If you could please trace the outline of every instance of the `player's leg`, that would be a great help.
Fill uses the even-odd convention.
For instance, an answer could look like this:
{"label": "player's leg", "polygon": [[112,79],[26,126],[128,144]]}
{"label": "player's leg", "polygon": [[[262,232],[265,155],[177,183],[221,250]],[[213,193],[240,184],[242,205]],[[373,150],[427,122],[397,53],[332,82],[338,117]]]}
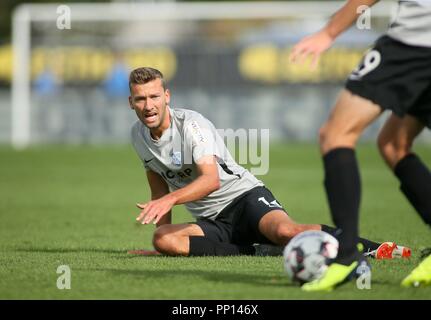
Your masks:
{"label": "player's leg", "polygon": [[412,153],[411,149],[414,140],[424,128],[424,124],[415,117],[408,115],[402,118],[395,115],[391,115],[380,132],[378,139],[378,145],[382,156],[388,165],[400,181],[400,188],[412,205],[420,215],[425,223],[431,226],[431,197],[429,197],[429,190],[431,190],[431,173],[427,167],[416,154]]}
{"label": "player's leg", "polygon": [[319,138],[321,154],[324,155],[337,148],[346,148],[353,149],[359,137],[365,128],[377,118],[382,113],[382,109],[371,101],[360,96],[353,94],[349,90],[343,89],[340,94],[334,107],[328,119],[321,128],[319,134]]}
{"label": "player's leg", "polygon": [[275,244],[284,246],[295,236],[300,233],[304,231],[311,230],[321,230],[321,225],[317,224],[299,224],[289,217],[284,210],[278,210],[272,210],[267,213],[260,219],[258,227],[261,234]]}
{"label": "player's leg", "polygon": [[227,208],[220,213],[215,220],[200,219],[195,223],[203,230],[204,236],[189,236],[189,256],[226,256],[249,255],[255,255],[255,249],[251,243],[236,244],[232,242],[232,220],[235,215],[236,204]]}
{"label": "player's leg", "polygon": [[189,253],[190,242],[189,238],[192,236],[198,236],[203,237],[204,233],[200,226],[193,224],[166,224],[158,227],[155,231],[153,237],[153,245],[156,250],[161,253],[174,256],[178,255],[187,256]]}
{"label": "player's leg", "polygon": [[229,223],[224,223],[217,221],[201,219],[195,223],[185,224],[168,224],[158,227],[155,232],[153,238],[153,244],[157,251],[164,254],[172,256],[223,256],[246,255],[253,255],[255,250],[252,244],[244,245],[238,245],[230,242],[230,227]]}
{"label": "player's leg", "polygon": [[357,256],[359,208],[361,190],[359,170],[354,149],[356,143],[363,130],[381,114],[382,110],[379,106],[366,99],[343,90],[328,120],[323,126],[320,132],[320,145],[324,164],[325,178],[324,182],[332,218],[340,233],[338,237],[340,243],[339,254],[336,261],[349,266]]}
{"label": "player's leg", "polygon": [[[416,210],[427,225],[431,227],[431,199],[428,192],[431,188],[431,174],[429,170],[416,154],[412,153],[411,150],[414,140],[424,128],[424,123],[429,123],[430,105],[429,107],[430,95],[428,90],[424,94],[416,103],[416,112],[429,116],[421,117],[424,121],[419,121],[418,118],[408,115],[402,118],[393,115],[388,119],[379,136],[378,143],[380,152],[388,165],[400,181],[400,188],[412,205]],[[428,252],[428,257],[423,260],[401,283],[402,287],[431,285],[431,256]]]}
{"label": "player's leg", "polygon": [[388,166],[393,170],[394,170],[398,162],[406,156],[410,154],[411,152],[414,139],[421,133],[425,125],[413,116],[407,115],[402,118],[393,113],[386,121],[379,134],[377,141],[380,153]]}
{"label": "player's leg", "polygon": [[[357,235],[360,197],[360,181],[358,167],[352,146],[363,129],[381,113],[380,108],[389,109],[399,114],[403,114],[411,112],[410,108],[427,89],[429,76],[429,50],[406,45],[384,35],[377,41],[373,49],[368,52],[358,67],[350,76],[346,84],[346,88],[355,95],[356,102],[349,98],[338,100],[338,106],[344,110],[339,111],[336,107],[331,117],[322,129],[321,133],[321,146],[325,170],[325,185],[332,216],[335,223],[343,231],[339,237],[340,243],[340,251],[336,263],[331,264],[323,278],[315,282],[304,284],[303,289],[308,291],[325,290],[330,290],[347,280],[357,267],[358,263],[349,263],[349,254],[354,255],[355,249],[354,243]],[[342,117],[342,112],[350,115]],[[414,69],[417,72],[407,72]]]}
{"label": "player's leg", "polygon": [[291,238],[300,233],[307,230],[321,230],[321,225],[317,224],[302,224],[296,223],[293,219],[289,217],[283,206],[279,203],[272,193],[268,188],[261,186],[253,189],[244,196],[241,200],[241,211],[238,215],[238,218],[234,220],[233,225],[232,239],[234,243],[251,243],[270,244],[284,246],[288,243]]}
{"label": "player's leg", "polygon": [[[296,222],[290,217],[282,206],[275,198],[271,191],[265,187],[259,187],[254,189],[243,198],[243,202],[241,218],[235,223],[233,231],[233,241],[237,243],[258,243],[262,246],[256,246],[256,254],[261,255],[258,251],[268,252],[265,255],[281,255],[284,247],[292,238],[303,231],[312,230],[321,230],[337,237],[338,233],[338,229],[330,226],[319,224],[301,224]],[[359,237],[359,241],[363,246],[367,252],[375,252],[383,244]],[[270,245],[279,246],[276,248],[267,248]]]}
{"label": "player's leg", "polygon": [[[238,245],[230,242],[229,230],[226,232],[224,224],[212,221],[201,220],[196,223],[186,224],[169,224],[163,225],[157,228],[153,236],[153,245],[157,252],[167,255],[174,256],[221,256],[244,255],[254,255],[257,249],[253,245],[254,241],[250,240],[247,244]],[[322,225],[316,224],[299,224],[295,222],[282,210],[273,210],[265,214],[259,226],[263,235],[268,238],[271,242],[280,246],[279,250],[274,249],[265,255],[271,255],[275,252],[281,254],[284,247],[290,239],[301,232],[308,230],[322,230]],[[335,229],[328,226],[324,226],[325,230],[330,233],[334,233]],[[376,247],[380,244],[375,243]]]}
{"label": "player's leg", "polygon": [[341,94],[329,118],[320,131],[320,146],[323,158],[325,175],[324,184],[333,221],[340,231],[338,236],[339,244],[339,251],[335,262],[330,265],[324,276],[320,279],[303,285],[302,289],[306,291],[314,291],[331,290],[350,279],[355,274],[358,267],[367,263],[364,257],[359,253],[357,248],[358,240],[359,210],[361,191],[359,168],[354,149],[356,143],[363,130],[382,113],[382,109],[371,101],[345,90]]}
{"label": "player's leg", "polygon": [[[272,210],[264,215],[259,222],[259,231],[273,243],[283,247],[279,250],[280,254],[285,245],[295,236],[303,231],[312,230],[320,230],[328,233],[335,237],[339,236],[337,228],[322,224],[299,224],[289,217],[285,211],[281,210]],[[392,242],[379,243],[368,239],[359,237],[357,242],[361,243],[367,256],[368,256],[380,259],[389,259],[397,257],[406,257],[410,256],[409,248],[402,246],[397,246],[388,251],[388,245],[393,244]]]}

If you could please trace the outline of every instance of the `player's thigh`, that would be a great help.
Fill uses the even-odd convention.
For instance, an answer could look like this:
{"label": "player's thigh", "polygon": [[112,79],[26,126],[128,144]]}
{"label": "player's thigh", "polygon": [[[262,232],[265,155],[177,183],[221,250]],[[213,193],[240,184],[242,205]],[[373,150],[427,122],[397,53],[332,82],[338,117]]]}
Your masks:
{"label": "player's thigh", "polygon": [[321,128],[320,135],[321,148],[324,154],[335,147],[353,147],[363,130],[371,123],[382,113],[382,109],[371,101],[362,97],[353,94],[345,88],[341,93],[327,121]]}
{"label": "player's thigh", "polygon": [[409,153],[414,140],[422,131],[425,126],[420,120],[410,115],[406,115],[402,118],[394,114],[392,114],[385,123],[380,132],[378,138],[378,143],[379,149],[388,164],[392,167],[402,158],[408,153]]}
{"label": "player's thigh", "polygon": [[272,210],[263,216],[259,223],[259,229],[262,234],[273,242],[278,244],[282,235],[289,234],[293,235],[301,231],[300,230],[296,230],[299,226],[290,218],[284,210]]}
{"label": "player's thigh", "polygon": [[202,235],[211,240],[219,242],[223,242],[227,243],[231,242],[232,232],[232,225],[227,221],[223,217],[226,212],[224,210],[217,218],[216,220],[204,219],[198,219],[195,224],[198,225],[202,231]]}
{"label": "player's thigh", "polygon": [[274,237],[268,236],[273,234],[274,227],[270,222],[266,223],[268,215],[272,216],[272,212],[278,212],[287,219],[290,219],[280,203],[275,198],[271,191],[264,187],[257,187],[247,194],[242,200],[243,203],[240,218],[234,221],[234,227],[232,236],[234,243],[242,244],[263,243],[270,243],[275,242]]}
{"label": "player's thigh", "polygon": [[259,223],[259,229],[262,234],[273,242],[279,244],[285,244],[292,238],[298,234],[304,231],[309,230],[321,230],[321,226],[318,224],[300,224],[296,222],[291,218],[287,214],[284,210],[273,210],[264,215]]}
{"label": "player's thigh", "polygon": [[203,236],[204,234],[203,230],[202,229],[199,225],[192,223],[188,224],[166,224],[158,227],[155,232],[155,236],[172,236],[176,237],[195,236]]}

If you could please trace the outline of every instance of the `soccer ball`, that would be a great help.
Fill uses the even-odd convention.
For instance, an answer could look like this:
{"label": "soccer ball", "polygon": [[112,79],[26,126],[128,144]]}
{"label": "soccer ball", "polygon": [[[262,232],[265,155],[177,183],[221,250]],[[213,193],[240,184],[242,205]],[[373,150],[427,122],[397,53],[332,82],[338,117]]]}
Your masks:
{"label": "soccer ball", "polygon": [[328,267],[329,263],[337,256],[338,250],[338,240],[326,232],[310,230],[301,233],[292,238],[285,248],[283,253],[284,259],[284,267],[290,279],[295,282],[303,283],[318,279],[322,276]]}

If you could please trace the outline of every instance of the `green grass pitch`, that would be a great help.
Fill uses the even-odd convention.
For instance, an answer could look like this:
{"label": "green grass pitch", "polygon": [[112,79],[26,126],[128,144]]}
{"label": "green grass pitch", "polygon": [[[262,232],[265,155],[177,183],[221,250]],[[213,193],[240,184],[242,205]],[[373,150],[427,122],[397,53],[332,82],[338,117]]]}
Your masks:
{"label": "green grass pitch", "polygon": [[[125,252],[130,249],[151,248],[151,237],[154,227],[136,225],[135,218],[138,213],[134,203],[148,200],[149,194],[145,174],[137,157],[130,146],[84,147],[40,147],[18,152],[6,147],[0,147],[0,299],[427,299],[431,298],[431,288],[401,289],[399,283],[418,262],[420,248],[431,245],[431,232],[422,222],[398,190],[398,183],[381,161],[374,145],[360,145],[358,151],[362,172],[363,189],[361,211],[361,235],[380,241],[393,240],[412,247],[413,255],[410,260],[372,261],[373,273],[371,290],[358,290],[353,282],[331,293],[305,293],[290,283],[283,270],[282,259],[278,257],[214,257],[196,258],[142,257],[130,256]],[[313,144],[271,144],[270,173],[261,178],[296,221],[306,223],[331,223],[322,183],[323,172],[317,146]],[[71,290],[59,290],[56,286],[58,275],[56,271],[59,265],[68,265],[71,269]],[[174,209],[174,223],[191,221],[191,216],[180,206]],[[415,148],[426,163],[431,166],[431,148],[425,144]]]}

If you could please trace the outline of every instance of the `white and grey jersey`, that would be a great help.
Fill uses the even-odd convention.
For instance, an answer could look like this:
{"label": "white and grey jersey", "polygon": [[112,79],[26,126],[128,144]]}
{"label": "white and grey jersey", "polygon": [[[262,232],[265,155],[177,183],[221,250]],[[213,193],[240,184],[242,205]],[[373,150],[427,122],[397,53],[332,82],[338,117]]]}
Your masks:
{"label": "white and grey jersey", "polygon": [[220,183],[220,188],[200,200],[184,204],[193,216],[213,219],[229,204],[237,197],[257,186],[265,185],[247,170],[236,163],[225,146],[224,141],[210,121],[195,111],[184,109],[172,109],[168,107],[171,118],[171,125],[162,135],[159,140],[155,140],[150,136],[150,131],[141,121],[137,121],[132,128],[131,136],[133,145],[138,155],[142,161],[146,169],[158,173],[166,182],[171,192],[186,186],[195,180],[199,176],[196,163],[202,156],[213,155],[217,158]]}
{"label": "white and grey jersey", "polygon": [[431,0],[399,0],[398,7],[396,13],[392,20],[391,24],[387,33],[387,35],[394,39],[409,45],[427,47],[431,47]]}

